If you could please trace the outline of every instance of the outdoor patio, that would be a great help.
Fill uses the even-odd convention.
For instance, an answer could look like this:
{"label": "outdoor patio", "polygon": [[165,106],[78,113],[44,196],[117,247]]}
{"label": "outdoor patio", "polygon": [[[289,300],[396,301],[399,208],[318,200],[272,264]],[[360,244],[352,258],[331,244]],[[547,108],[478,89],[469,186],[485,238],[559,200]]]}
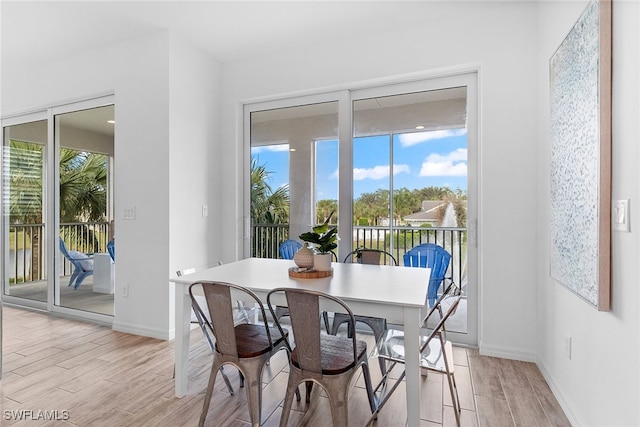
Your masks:
{"label": "outdoor patio", "polygon": [[[93,276],[88,276],[76,290],[68,286],[70,276],[64,276],[60,278],[60,305],[64,307],[103,314],[110,315],[114,315],[114,294],[97,293],[93,291]],[[37,281],[10,285],[9,296],[45,302],[47,298],[47,285],[46,281]]]}

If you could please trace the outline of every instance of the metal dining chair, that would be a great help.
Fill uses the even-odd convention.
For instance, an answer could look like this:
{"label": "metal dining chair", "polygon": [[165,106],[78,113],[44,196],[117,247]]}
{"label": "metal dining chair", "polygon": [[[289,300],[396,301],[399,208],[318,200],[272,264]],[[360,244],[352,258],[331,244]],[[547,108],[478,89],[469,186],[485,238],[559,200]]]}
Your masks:
{"label": "metal dining chair", "polygon": [[[420,365],[422,369],[438,372],[446,376],[449,387],[457,425],[460,426],[460,413],[461,409],[457,387],[455,379],[452,345],[446,338],[445,322],[455,313],[461,298],[460,293],[455,284],[451,283],[433,305],[423,320],[422,327],[426,328],[429,320],[435,312],[444,313],[427,337],[422,336],[420,344]],[[377,343],[371,357],[378,357],[386,366],[382,378],[374,390],[379,403],[371,418],[375,418],[379,412],[388,401],[392,394],[401,383],[406,374],[405,370],[389,385],[392,378],[391,374],[397,364],[405,364],[404,341],[404,334],[402,330],[389,329]]]}
{"label": "metal dining chair", "polygon": [[[332,311],[344,312],[349,316],[351,324],[355,323],[354,315],[346,303],[336,297],[312,290],[287,288],[275,288],[267,294],[267,305],[274,315],[275,299],[285,299],[289,308],[295,346],[290,352],[289,378],[279,426],[286,426],[292,406],[293,398],[299,384],[303,382],[307,383],[306,402],[310,400],[311,386],[316,383],[323,387],[329,400],[334,427],[348,426],[348,398],[351,382],[358,369],[362,369],[368,399],[372,414],[376,408],[375,397],[373,393],[368,364],[367,343],[356,338],[356,333],[350,338],[322,334],[320,324],[320,305],[330,305]],[[284,333],[280,323],[276,320],[276,326]]]}
{"label": "metal dining chair", "polygon": [[390,253],[381,249],[363,248],[357,248],[346,256],[343,261],[344,263],[351,262],[375,265],[391,265],[398,266],[398,263],[395,257]]}
{"label": "metal dining chair", "polygon": [[[193,296],[198,302],[202,308],[202,313],[196,310],[192,302],[191,317],[191,324],[198,324],[212,352],[215,352],[214,339],[211,335],[206,326],[205,317],[210,323],[210,319],[204,296],[198,295]],[[234,396],[234,390],[232,385],[222,366],[221,365],[220,371],[226,386],[230,394]],[[175,274],[179,277],[188,274],[196,273],[196,268],[186,268],[188,269],[177,270]],[[244,379],[240,373],[240,387],[244,387]],[[175,379],[175,363],[174,368],[173,376]],[[235,315],[233,316],[236,318],[239,316]]]}
{"label": "metal dining chair", "polygon": [[[395,257],[386,251],[377,249],[358,248],[346,256],[343,262],[355,262],[363,264],[379,265],[381,261],[390,262],[396,266],[398,265]],[[387,322],[385,318],[367,316],[355,315],[356,322],[360,322],[366,324],[373,332],[376,342],[383,335],[387,328]],[[336,335],[341,325],[346,322],[349,322],[349,316],[343,313],[334,313],[330,331],[326,330],[332,335]],[[325,324],[329,325],[328,312],[323,312]],[[348,323],[348,336],[352,336],[353,332],[351,323]],[[381,364],[381,370],[384,371],[384,365]]]}
{"label": "metal dining chair", "polygon": [[[283,349],[287,350],[287,331],[281,327],[269,327],[264,307],[257,295],[244,287],[228,283],[203,281],[190,284],[189,293],[194,309],[202,318],[208,331],[215,337],[215,341],[212,365],[199,426],[203,426],[206,419],[218,371],[223,365],[230,364],[236,367],[246,379],[246,392],[252,426],[260,426],[262,399],[262,372],[265,365],[276,352]],[[254,301],[261,315],[262,322],[258,324],[243,323],[235,325],[233,311],[237,300]],[[210,315],[210,320],[205,318],[203,308],[198,301],[194,292],[195,288],[200,288],[205,298],[207,308]]]}

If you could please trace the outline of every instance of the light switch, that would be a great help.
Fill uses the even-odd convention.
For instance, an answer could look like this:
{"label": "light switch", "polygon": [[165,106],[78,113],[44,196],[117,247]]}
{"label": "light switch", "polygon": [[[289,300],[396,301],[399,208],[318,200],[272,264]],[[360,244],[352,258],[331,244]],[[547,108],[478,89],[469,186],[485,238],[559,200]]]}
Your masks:
{"label": "light switch", "polygon": [[629,205],[630,199],[625,200],[618,200],[614,201],[612,213],[613,216],[612,221],[613,230],[619,231],[630,232],[629,215]]}

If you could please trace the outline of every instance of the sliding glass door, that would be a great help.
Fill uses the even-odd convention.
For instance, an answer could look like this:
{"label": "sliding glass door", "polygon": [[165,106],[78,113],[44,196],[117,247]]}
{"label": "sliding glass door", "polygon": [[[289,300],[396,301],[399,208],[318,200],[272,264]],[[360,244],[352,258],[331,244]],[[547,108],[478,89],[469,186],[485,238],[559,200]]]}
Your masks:
{"label": "sliding glass door", "polygon": [[114,155],[114,105],[98,107],[61,113],[54,116],[54,132],[57,150],[56,164],[58,168],[58,206],[60,251],[57,286],[54,293],[54,302],[56,306],[109,315],[113,315],[114,305],[114,261],[107,252],[107,245],[111,237],[110,190],[112,163]]}
{"label": "sliding glass door", "polygon": [[3,295],[22,300],[44,303],[48,302],[47,271],[46,255],[50,253],[46,250],[46,235],[45,186],[46,182],[45,169],[47,149],[47,119],[4,126],[3,131],[2,185],[3,195],[3,255]]}
{"label": "sliding glass door", "polygon": [[2,184],[3,194],[3,215],[2,232],[4,255],[2,263],[4,300],[16,304],[109,322],[114,312],[113,284],[115,271],[113,258],[107,253],[107,245],[113,238],[113,207],[114,115],[113,96],[48,109],[38,113],[2,119],[3,133]]}
{"label": "sliding glass door", "polygon": [[334,101],[312,103],[291,107],[267,109],[250,112],[250,186],[251,256],[278,258],[277,248],[281,242],[290,238],[297,241],[300,234],[309,231],[310,224],[316,223],[332,207],[323,202],[332,199],[337,209],[337,143],[338,103]]}
{"label": "sliding glass door", "polygon": [[[251,223],[251,238],[245,250],[247,256],[278,257],[277,244],[288,238],[299,240],[299,235],[334,212],[339,229],[338,259],[342,260],[351,250],[358,248],[376,248],[392,253],[402,266],[404,253],[420,243],[437,243],[453,255],[449,273],[464,292],[465,300],[454,327],[459,342],[476,344],[477,292],[475,238],[473,232],[477,214],[477,94],[475,73],[401,83],[251,104],[245,105],[245,142],[248,149],[247,165],[251,164],[251,193],[246,199],[247,220]],[[265,180],[271,180],[271,192],[281,191],[286,207],[280,215],[268,214],[256,201],[254,169],[262,165]],[[277,156],[287,156],[287,163],[273,160]],[[266,203],[267,209],[276,209],[277,203]],[[278,223],[269,224],[264,218],[279,219]]]}

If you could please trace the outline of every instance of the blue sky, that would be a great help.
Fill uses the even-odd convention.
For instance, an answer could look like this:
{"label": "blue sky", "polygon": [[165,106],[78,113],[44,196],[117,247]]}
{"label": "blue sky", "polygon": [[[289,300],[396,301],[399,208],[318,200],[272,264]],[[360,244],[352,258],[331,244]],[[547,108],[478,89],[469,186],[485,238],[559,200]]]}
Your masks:
{"label": "blue sky", "polygon": [[[354,140],[354,194],[356,198],[363,193],[376,191],[381,188],[388,189],[390,185],[390,174],[393,169],[394,189],[406,187],[411,190],[431,186],[448,187],[467,191],[467,138],[466,129],[455,129],[394,135],[393,150],[393,168],[390,167],[389,136],[362,137]],[[336,140],[317,142],[317,199],[337,199],[338,180],[337,176],[338,164],[338,144]],[[289,154],[287,143],[252,150],[252,155],[257,155],[261,164],[265,164],[268,171],[272,172],[270,184],[274,189],[288,182]]]}

